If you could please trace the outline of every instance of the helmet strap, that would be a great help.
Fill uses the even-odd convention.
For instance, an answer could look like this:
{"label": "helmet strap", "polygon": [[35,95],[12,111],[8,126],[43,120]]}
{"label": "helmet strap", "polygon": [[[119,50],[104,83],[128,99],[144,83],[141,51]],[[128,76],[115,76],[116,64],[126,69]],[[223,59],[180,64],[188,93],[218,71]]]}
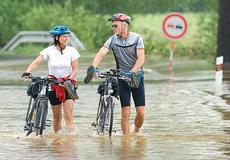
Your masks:
{"label": "helmet strap", "polygon": [[56,38],[56,36],[54,36],[54,45],[57,46],[59,42]]}
{"label": "helmet strap", "polygon": [[[63,54],[63,50],[64,50],[66,46],[62,47],[60,41],[59,40],[60,36],[56,36],[54,38],[54,45],[58,48],[56,49],[60,50],[61,54]],[[57,39],[55,38],[57,37]]]}

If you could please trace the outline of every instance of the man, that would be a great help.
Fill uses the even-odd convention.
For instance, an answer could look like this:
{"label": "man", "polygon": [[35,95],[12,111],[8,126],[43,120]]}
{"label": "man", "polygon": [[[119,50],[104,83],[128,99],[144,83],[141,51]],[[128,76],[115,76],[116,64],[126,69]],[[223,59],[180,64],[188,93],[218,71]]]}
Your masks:
{"label": "man", "polygon": [[144,85],[143,71],[142,67],[144,63],[145,58],[144,49],[144,44],[142,38],[139,34],[129,31],[129,27],[131,18],[127,15],[122,13],[115,14],[108,20],[112,22],[112,28],[114,32],[114,35],[110,37],[100,49],[96,55],[91,66],[88,68],[87,75],[84,81],[87,83],[92,79],[93,74],[97,69],[98,66],[106,54],[111,50],[112,50],[115,57],[116,65],[117,69],[121,70],[122,72],[126,73],[126,76],[131,78],[132,85],[128,86],[126,81],[118,79],[119,93],[122,110],[121,125],[122,131],[124,135],[130,134],[130,127],[129,123],[130,111],[130,104],[131,92],[135,104],[136,110],[136,115],[134,123],[135,125],[135,132],[139,132],[142,126],[144,119],[145,96]]}

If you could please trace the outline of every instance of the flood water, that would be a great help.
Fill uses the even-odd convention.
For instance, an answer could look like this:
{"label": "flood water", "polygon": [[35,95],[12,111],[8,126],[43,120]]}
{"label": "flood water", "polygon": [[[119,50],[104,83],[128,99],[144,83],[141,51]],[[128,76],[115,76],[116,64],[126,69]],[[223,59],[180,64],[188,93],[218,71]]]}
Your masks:
{"label": "flood water", "polygon": [[[59,134],[54,134],[52,130],[52,126],[47,128],[42,138],[38,137],[32,134],[26,138],[23,129],[28,101],[29,100],[26,94],[26,85],[10,85],[10,81],[19,75],[22,69],[9,69],[3,68],[9,63],[1,64],[0,69],[0,75],[8,75],[1,82],[5,85],[0,85],[0,144],[1,150],[0,155],[0,159],[47,159],[56,160],[83,159],[92,160],[96,159],[133,160],[211,160],[230,159],[230,129],[229,125],[230,115],[230,109],[229,82],[224,82],[221,95],[217,95],[216,88],[214,84],[214,73],[212,70],[194,71],[187,73],[170,75],[161,73],[150,68],[146,68],[146,112],[144,125],[141,133],[122,136],[120,125],[120,108],[119,101],[116,101],[114,126],[117,132],[110,138],[107,136],[97,136],[95,131],[91,124],[95,119],[99,95],[96,94],[97,85],[86,85],[80,84],[78,91],[80,99],[75,102],[74,119],[75,129],[74,133],[69,134],[63,129]],[[135,114],[135,110],[132,102],[132,108],[130,122],[132,125]],[[51,108],[48,115],[48,119],[52,120]],[[43,73],[42,70],[37,73]],[[79,79],[83,78],[82,74]]]}

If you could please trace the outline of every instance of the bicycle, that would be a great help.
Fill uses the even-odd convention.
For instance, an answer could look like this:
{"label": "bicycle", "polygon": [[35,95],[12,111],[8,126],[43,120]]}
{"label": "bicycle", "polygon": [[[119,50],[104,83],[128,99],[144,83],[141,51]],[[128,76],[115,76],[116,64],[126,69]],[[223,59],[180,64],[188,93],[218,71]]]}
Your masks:
{"label": "bicycle", "polygon": [[114,69],[110,69],[109,71],[102,73],[98,74],[97,77],[104,79],[102,83],[98,86],[98,92],[100,95],[99,101],[96,118],[95,122],[92,123],[92,127],[93,126],[96,128],[98,136],[99,135],[105,135],[108,131],[108,133],[110,137],[112,136],[112,132],[116,132],[117,131],[113,130],[113,118],[114,114],[115,98],[119,99],[118,93],[119,94],[117,82],[117,79],[129,80],[129,78],[125,77],[120,70]]}
{"label": "bicycle", "polygon": [[32,81],[31,85],[29,85],[27,92],[30,97],[27,111],[25,120],[26,122],[25,126],[24,127],[24,131],[27,131],[26,137],[34,131],[36,132],[36,136],[39,135],[42,137],[43,131],[44,130],[46,129],[46,126],[51,126],[46,123],[47,120],[46,120],[48,112],[48,103],[47,90],[50,84],[55,84],[60,85],[60,83],[59,81],[52,78],[44,77],[46,78],[36,77],[33,76],[29,79]]}

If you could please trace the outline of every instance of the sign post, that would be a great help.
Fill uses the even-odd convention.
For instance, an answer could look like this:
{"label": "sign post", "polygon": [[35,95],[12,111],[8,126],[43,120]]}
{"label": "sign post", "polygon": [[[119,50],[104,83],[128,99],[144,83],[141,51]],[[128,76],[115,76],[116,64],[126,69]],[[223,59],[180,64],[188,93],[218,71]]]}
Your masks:
{"label": "sign post", "polygon": [[223,70],[222,66],[223,66],[224,57],[222,56],[218,57],[216,59],[216,66],[215,81],[216,91],[216,95],[221,95],[223,92],[223,88],[222,84],[223,78]]}
{"label": "sign post", "polygon": [[178,39],[185,35],[186,31],[187,33],[188,26],[187,22],[185,18],[182,14],[177,12],[175,12],[168,14],[164,19],[162,25],[162,29],[166,37],[170,39],[170,52],[169,61],[168,70],[171,72],[173,69],[173,63],[174,45],[175,45],[174,40]]}
{"label": "sign post", "polygon": [[168,66],[168,70],[171,72],[173,69],[173,62],[172,64],[173,60],[174,48],[174,41],[170,40],[170,48],[169,46],[170,50],[170,53]]}
{"label": "sign post", "polygon": [[215,83],[217,85],[221,85],[222,84],[223,74],[223,68],[222,70],[223,62],[223,56],[219,56],[221,57],[217,57],[216,60],[216,68]]}

